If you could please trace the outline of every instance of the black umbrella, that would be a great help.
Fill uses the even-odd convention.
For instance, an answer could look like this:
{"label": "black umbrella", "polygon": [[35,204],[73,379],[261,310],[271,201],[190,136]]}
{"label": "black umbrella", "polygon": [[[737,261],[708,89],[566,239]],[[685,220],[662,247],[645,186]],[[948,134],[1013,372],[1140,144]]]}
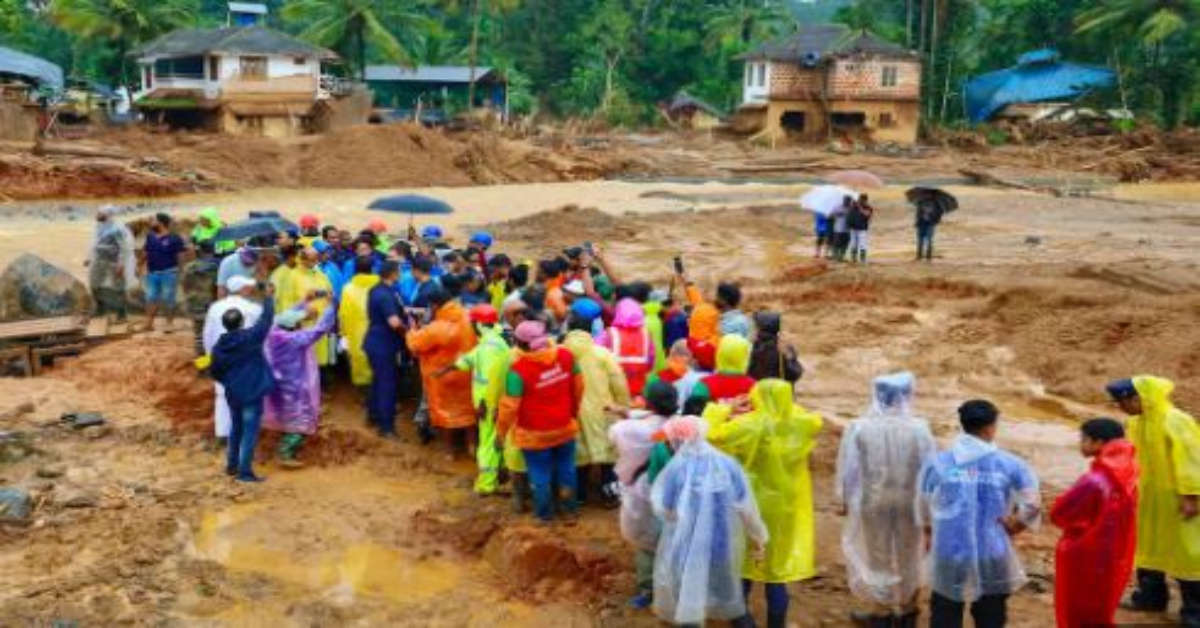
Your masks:
{"label": "black umbrella", "polygon": [[951,194],[939,188],[927,187],[912,187],[906,193],[906,198],[911,202],[915,203],[922,200],[929,200],[936,204],[942,213],[949,213],[955,211],[959,206],[957,199]]}
{"label": "black umbrella", "polygon": [[224,226],[216,235],[215,240],[220,241],[238,241],[247,240],[259,237],[270,237],[286,231],[291,232],[299,232],[298,226],[291,222],[278,216],[272,217],[260,217],[252,218],[236,223]]}
{"label": "black umbrella", "polygon": [[454,210],[450,205],[441,200],[426,196],[411,194],[381,197],[370,204],[369,209],[406,213],[411,215],[420,214],[426,215],[431,214],[451,214]]}

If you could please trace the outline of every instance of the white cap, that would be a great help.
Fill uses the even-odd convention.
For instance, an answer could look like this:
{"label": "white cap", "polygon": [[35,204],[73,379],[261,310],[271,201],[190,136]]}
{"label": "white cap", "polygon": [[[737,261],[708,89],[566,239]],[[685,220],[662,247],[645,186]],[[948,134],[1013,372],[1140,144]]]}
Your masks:
{"label": "white cap", "polygon": [[578,279],[571,281],[564,285],[563,290],[565,292],[577,295],[585,295],[585,289],[582,281]]}
{"label": "white cap", "polygon": [[227,281],[226,286],[229,293],[233,293],[235,294],[247,288],[256,286],[256,281],[244,276],[239,275],[231,278]]}

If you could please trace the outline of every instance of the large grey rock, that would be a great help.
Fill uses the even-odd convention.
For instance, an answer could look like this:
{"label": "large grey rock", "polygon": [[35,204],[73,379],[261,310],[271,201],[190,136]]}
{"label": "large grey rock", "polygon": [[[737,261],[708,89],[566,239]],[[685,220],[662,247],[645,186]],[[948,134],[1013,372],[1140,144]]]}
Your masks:
{"label": "large grey rock", "polygon": [[0,488],[0,521],[13,522],[23,522],[29,519],[32,503],[29,493],[23,490],[14,488]]}
{"label": "large grey rock", "polygon": [[26,253],[15,259],[0,276],[0,322],[23,318],[82,314],[91,310],[91,298],[87,286],[79,279],[35,255]]}

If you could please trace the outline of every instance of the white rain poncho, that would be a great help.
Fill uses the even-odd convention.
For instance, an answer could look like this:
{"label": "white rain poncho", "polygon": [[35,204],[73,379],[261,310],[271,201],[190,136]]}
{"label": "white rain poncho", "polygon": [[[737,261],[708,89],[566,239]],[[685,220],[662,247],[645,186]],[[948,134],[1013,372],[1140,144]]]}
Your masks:
{"label": "white rain poncho", "polygon": [[949,450],[937,454],[923,468],[918,484],[921,518],[932,525],[930,585],[933,591],[948,599],[964,602],[973,602],[984,596],[1013,594],[1028,581],[1011,539],[1000,520],[1012,514],[1027,527],[1034,527],[1040,519],[1040,499],[1037,479],[1024,461],[988,442],[964,433],[959,436]]}
{"label": "white rain poncho", "polygon": [[[225,331],[222,320],[225,313],[233,309],[240,310],[243,316],[243,328],[247,329],[253,326],[261,316],[262,306],[239,295],[233,295],[217,301],[208,310],[202,332],[202,339],[205,352],[211,355],[213,349]],[[230,435],[232,424],[232,414],[225,397],[224,387],[219,383],[215,383],[214,422],[214,432],[216,437],[225,438]],[[231,282],[230,286],[237,285]]]}
{"label": "white rain poncho", "polygon": [[112,206],[104,206],[97,211],[97,219],[90,248],[88,254],[89,278],[89,287],[93,290],[109,290],[124,293],[132,289],[136,284],[136,259],[134,238],[128,227],[116,218],[117,210]]}
{"label": "white rain poncho", "polygon": [[763,546],[767,541],[767,530],[760,516],[747,478],[737,461],[708,444],[703,437],[699,418],[681,417],[668,422],[664,429],[677,452],[653,484],[652,497],[655,513],[664,523],[656,555],[654,574],[654,611],[660,619],[677,624],[702,624],[707,620],[731,620],[746,614],[741,575],[747,536]]}
{"label": "white rain poncho", "polygon": [[837,494],[847,508],[847,518],[842,531],[842,546],[846,561],[849,584],[854,594],[868,602],[900,610],[910,606],[921,586],[922,529],[916,511],[917,481],[923,465],[936,451],[936,444],[927,422],[910,414],[915,379],[909,372],[876,378],[873,385],[873,405],[866,415],[850,423],[843,435],[838,461]]}
{"label": "white rain poncho", "polygon": [[660,525],[652,510],[650,485],[646,468],[655,443],[651,438],[663,425],[665,418],[647,411],[635,410],[626,418],[609,427],[608,437],[617,450],[617,459],[614,470],[622,487],[621,494],[620,527],[623,537],[639,550],[654,552],[659,538]]}

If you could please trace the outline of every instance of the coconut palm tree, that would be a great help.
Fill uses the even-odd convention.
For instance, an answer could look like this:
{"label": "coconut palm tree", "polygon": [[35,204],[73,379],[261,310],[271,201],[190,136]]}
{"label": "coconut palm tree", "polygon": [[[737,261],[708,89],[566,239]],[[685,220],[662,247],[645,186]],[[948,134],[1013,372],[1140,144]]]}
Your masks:
{"label": "coconut palm tree", "polygon": [[1077,30],[1082,33],[1092,31],[1124,32],[1134,34],[1148,45],[1158,45],[1177,35],[1193,32],[1200,24],[1200,0],[1107,0],[1080,14],[1077,23]]}
{"label": "coconut palm tree", "polygon": [[197,14],[198,4],[196,0],[54,0],[49,5],[48,14],[51,21],[64,31],[83,40],[112,46],[119,64],[118,77],[121,84],[128,84],[126,54],[137,45],[180,27],[193,23]]}
{"label": "coconut palm tree", "polygon": [[344,58],[352,60],[352,67],[364,78],[369,48],[375,49],[390,62],[407,66],[415,65],[414,51],[419,47],[417,43],[431,27],[431,23],[422,10],[424,3],[416,0],[290,0],[282,10],[285,20],[302,26],[301,37],[339,52]]}
{"label": "coconut palm tree", "polygon": [[773,0],[735,0],[728,5],[711,7],[705,26],[706,35],[705,46],[710,51],[730,48],[745,49],[752,43],[767,39],[778,34],[793,21],[784,4]]}

